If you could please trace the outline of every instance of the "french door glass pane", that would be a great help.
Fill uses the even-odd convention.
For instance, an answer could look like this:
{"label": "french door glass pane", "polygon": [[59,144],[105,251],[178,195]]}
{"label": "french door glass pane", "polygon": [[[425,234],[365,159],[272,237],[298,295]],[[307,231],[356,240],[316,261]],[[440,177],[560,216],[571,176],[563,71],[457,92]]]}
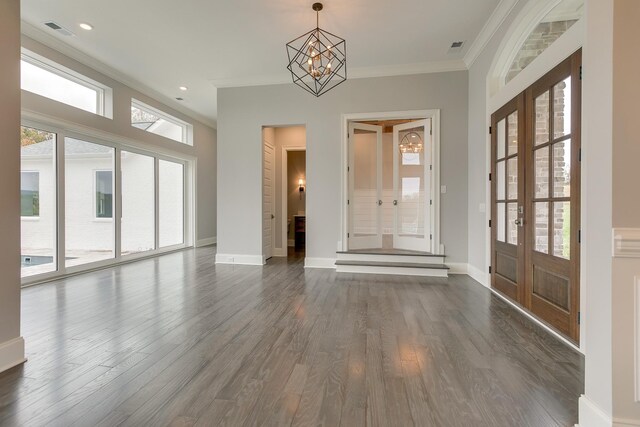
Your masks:
{"label": "french door glass pane", "polygon": [[535,145],[543,144],[549,141],[549,124],[549,91],[547,91],[535,99],[535,110],[536,114],[535,121]]}
{"label": "french door glass pane", "polygon": [[165,247],[184,243],[184,168],[182,164],[163,160],[159,160],[159,247]]}
{"label": "french door glass pane", "polygon": [[507,161],[508,183],[508,196],[507,196],[509,200],[517,200],[518,196],[518,158],[514,157]]}
{"label": "french door glass pane", "polygon": [[554,86],[554,138],[558,138],[571,134],[571,77],[568,78]]}
{"label": "french door glass pane", "polygon": [[549,207],[548,202],[538,202],[534,204],[535,220],[534,224],[535,230],[535,250],[542,253],[549,253],[549,227],[549,213],[548,209]]}
{"label": "french door glass pane", "polygon": [[21,276],[26,277],[49,272],[56,271],[56,173],[56,134],[22,126],[21,133],[21,171],[20,192],[21,214]]}
{"label": "french door glass pane", "polygon": [[377,235],[378,231],[377,216],[377,204],[378,200],[377,187],[377,132],[357,129],[353,137],[353,184],[352,207],[353,211],[352,224],[352,231],[354,236],[368,236]]}
{"label": "french door glass pane", "polygon": [[114,149],[107,146],[65,137],[65,250],[66,266],[69,267],[114,258],[115,254],[114,195]]}
{"label": "french door glass pane", "polygon": [[121,254],[125,255],[143,252],[155,249],[155,169],[153,157],[122,151],[121,158],[122,193]]}
{"label": "french door glass pane", "polygon": [[555,202],[553,205],[553,211],[554,219],[553,228],[554,226],[553,234],[554,242],[553,255],[570,260],[570,233],[571,227],[570,206],[570,202]]}
{"label": "french door glass pane", "polygon": [[501,242],[505,242],[506,217],[505,207],[505,203],[496,203],[497,215],[497,240]]}
{"label": "french door glass pane", "polygon": [[554,167],[553,171],[554,179],[554,197],[570,197],[571,193],[570,189],[571,177],[571,139],[553,144],[553,161]]}
{"label": "french door glass pane", "polygon": [[518,227],[515,222],[518,217],[517,207],[517,203],[509,203],[507,206],[507,243],[515,245],[519,244],[518,243]]}
{"label": "french door glass pane", "polygon": [[425,158],[426,147],[424,143],[424,126],[399,131],[398,138],[401,147],[407,141],[414,146],[418,146],[417,152],[402,152],[401,161],[398,167],[399,186],[398,229],[399,235],[404,237],[425,238],[425,211],[428,201],[425,200],[425,164],[429,163]]}
{"label": "french door glass pane", "polygon": [[505,119],[504,119],[497,123],[497,159],[501,159],[505,157],[506,139],[506,123]]}
{"label": "french door glass pane", "polygon": [[505,161],[501,161],[497,163],[497,184],[496,182],[497,188],[496,187],[497,195],[497,199],[502,200],[506,199],[505,190],[506,192],[505,183],[506,176],[505,165]]}
{"label": "french door glass pane", "polygon": [[549,195],[549,147],[548,146],[538,149],[534,152],[535,186],[535,198],[547,198]]}
{"label": "french door glass pane", "polygon": [[517,153],[518,149],[518,111],[516,111],[508,116],[508,155],[512,155]]}

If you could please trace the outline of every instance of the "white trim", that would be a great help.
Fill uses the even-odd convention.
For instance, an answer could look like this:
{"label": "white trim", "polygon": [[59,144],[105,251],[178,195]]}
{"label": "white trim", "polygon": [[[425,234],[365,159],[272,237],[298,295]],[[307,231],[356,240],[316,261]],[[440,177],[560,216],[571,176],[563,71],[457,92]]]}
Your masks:
{"label": "white trim", "polygon": [[216,264],[244,265],[252,265],[261,266],[265,264],[264,255],[255,255],[233,254],[216,254],[215,261]]}
{"label": "white trim", "polygon": [[44,31],[30,24],[21,19],[21,33],[27,37],[74,60],[75,60],[99,73],[149,97],[181,113],[217,130],[217,121],[187,108],[183,104],[171,97],[164,95],[144,84],[126,75],[85,53],[61,41]]}
{"label": "white trim", "polygon": [[635,420],[619,418],[614,418],[613,423],[613,427],[636,427],[640,426],[640,420]]}
{"label": "white trim", "polygon": [[26,362],[25,351],[25,345],[23,337],[18,337],[0,344],[0,372],[3,372],[14,367]]}
{"label": "white trim", "polygon": [[468,275],[469,266],[465,263],[451,263],[447,262],[445,265],[449,267],[449,274],[460,275]]}
{"label": "white trim", "polygon": [[363,120],[407,119],[411,118],[420,119],[431,119],[433,134],[433,171],[432,178],[434,191],[432,192],[433,202],[433,236],[432,247],[440,251],[441,246],[440,241],[440,146],[440,109],[432,109],[428,110],[414,110],[383,112],[341,114],[342,136],[341,163],[341,202],[342,206],[341,215],[341,241],[340,250],[347,251],[348,247],[348,225],[349,211],[347,202],[349,195],[349,178],[347,168],[349,160],[349,147],[348,130],[350,121]]}
{"label": "white trim", "polygon": [[[304,151],[306,156],[306,140],[305,142],[305,146],[282,146],[281,149],[281,206],[281,234],[280,242],[283,247],[276,250],[282,254],[276,256],[288,257],[288,247],[295,247],[295,239],[288,239],[288,166],[288,151]],[[305,198],[306,196],[307,189],[306,182],[306,170],[305,172]],[[295,233],[295,223],[294,225],[294,235]],[[306,238],[305,240],[305,247],[306,245]],[[287,243],[285,247],[285,242]]]}
{"label": "white trim", "polygon": [[470,264],[467,264],[467,274],[474,280],[486,287],[489,287],[489,277],[487,272],[481,270]]}
{"label": "white trim", "polygon": [[[463,60],[445,60],[438,61],[380,66],[349,68],[349,79],[410,75],[425,74],[458,71],[466,71],[468,68]],[[214,79],[208,80],[212,85],[218,89],[223,88],[257,86],[287,84],[292,84],[291,75],[283,72],[275,74],[244,77],[237,77]]]}
{"label": "white trim", "polygon": [[471,68],[486,46],[498,30],[517,3],[517,0],[502,0],[495,9],[470,47],[464,57],[463,60],[467,67]]}
{"label": "white trim", "polygon": [[386,275],[403,276],[437,277],[447,278],[449,270],[445,268],[425,268],[382,266],[356,265],[336,265],[336,271],[339,273],[345,273]]}
{"label": "white trim", "polygon": [[217,244],[217,237],[211,237],[209,238],[198,239],[195,246],[198,248]]}
{"label": "white trim", "polygon": [[614,228],[612,232],[612,256],[616,258],[640,258],[640,228]]}
{"label": "white trim", "polygon": [[304,268],[310,268],[331,269],[336,269],[335,263],[336,259],[330,258],[315,258],[305,257],[305,263]]}
{"label": "white trim", "polygon": [[584,351],[571,342],[554,330],[527,311],[492,288],[487,288],[495,295],[524,315],[530,320],[534,323],[541,327],[568,346],[578,352],[584,355]]}
{"label": "white trim", "polygon": [[612,427],[612,418],[608,415],[585,395],[581,395],[579,399],[579,427]]}

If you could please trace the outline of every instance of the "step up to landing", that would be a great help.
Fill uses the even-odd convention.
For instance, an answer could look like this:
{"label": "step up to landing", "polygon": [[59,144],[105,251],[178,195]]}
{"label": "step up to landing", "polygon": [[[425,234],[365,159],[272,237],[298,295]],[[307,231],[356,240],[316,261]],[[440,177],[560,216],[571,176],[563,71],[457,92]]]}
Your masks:
{"label": "step up to landing", "polygon": [[339,273],[387,274],[396,275],[422,276],[435,277],[448,277],[449,268],[444,263],[445,255],[437,255],[426,253],[411,252],[401,253],[397,251],[390,251],[386,252],[378,251],[350,251],[337,253],[336,270]]}

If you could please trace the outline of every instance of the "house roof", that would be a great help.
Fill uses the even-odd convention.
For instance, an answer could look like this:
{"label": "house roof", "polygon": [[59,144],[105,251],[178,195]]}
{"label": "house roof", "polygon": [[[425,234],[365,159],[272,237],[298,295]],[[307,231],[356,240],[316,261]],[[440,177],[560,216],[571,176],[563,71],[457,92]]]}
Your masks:
{"label": "house roof", "polygon": [[[112,155],[112,148],[106,146],[84,142],[76,139],[66,138],[64,148],[66,157],[106,157]],[[53,152],[54,142],[53,138],[42,142],[25,146],[21,148],[21,157],[36,157],[51,156]]]}

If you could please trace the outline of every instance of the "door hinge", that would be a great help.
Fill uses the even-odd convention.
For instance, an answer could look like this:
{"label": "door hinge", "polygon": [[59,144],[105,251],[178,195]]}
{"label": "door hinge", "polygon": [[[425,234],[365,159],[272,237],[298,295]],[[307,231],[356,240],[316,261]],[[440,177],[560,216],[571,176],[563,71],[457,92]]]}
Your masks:
{"label": "door hinge", "polygon": [[433,170],[433,165],[430,165],[430,170]]}
{"label": "door hinge", "polygon": [[492,268],[493,267],[489,266],[489,274],[493,273],[492,272]]}
{"label": "door hinge", "polygon": [[579,311],[577,317],[578,323],[580,326],[581,322],[581,312]]}
{"label": "door hinge", "polygon": [[347,167],[347,171],[350,172],[350,167]]}
{"label": "door hinge", "polygon": [[489,181],[492,181],[492,175],[493,174],[489,173]]}
{"label": "door hinge", "polygon": [[432,234],[430,234],[430,240],[434,239],[433,238]]}
{"label": "door hinge", "polygon": [[433,129],[430,129],[430,135],[433,135]]}
{"label": "door hinge", "polygon": [[582,80],[583,78],[583,67],[581,64],[579,72],[579,79]]}
{"label": "door hinge", "polygon": [[430,199],[430,205],[433,205],[433,201],[434,200]]}
{"label": "door hinge", "polygon": [[350,233],[347,233],[347,237],[349,238],[350,237]]}
{"label": "door hinge", "polygon": [[491,136],[492,132],[492,126],[490,126],[489,129],[489,133]]}
{"label": "door hinge", "polygon": [[350,200],[347,200],[347,204],[349,205],[350,204]]}
{"label": "door hinge", "polygon": [[489,221],[489,227],[493,226],[492,225],[492,223],[490,219]]}
{"label": "door hinge", "polygon": [[579,148],[578,153],[578,161],[580,161],[581,163],[582,157],[582,148]]}
{"label": "door hinge", "polygon": [[578,243],[581,243],[581,229],[579,229],[578,232]]}

